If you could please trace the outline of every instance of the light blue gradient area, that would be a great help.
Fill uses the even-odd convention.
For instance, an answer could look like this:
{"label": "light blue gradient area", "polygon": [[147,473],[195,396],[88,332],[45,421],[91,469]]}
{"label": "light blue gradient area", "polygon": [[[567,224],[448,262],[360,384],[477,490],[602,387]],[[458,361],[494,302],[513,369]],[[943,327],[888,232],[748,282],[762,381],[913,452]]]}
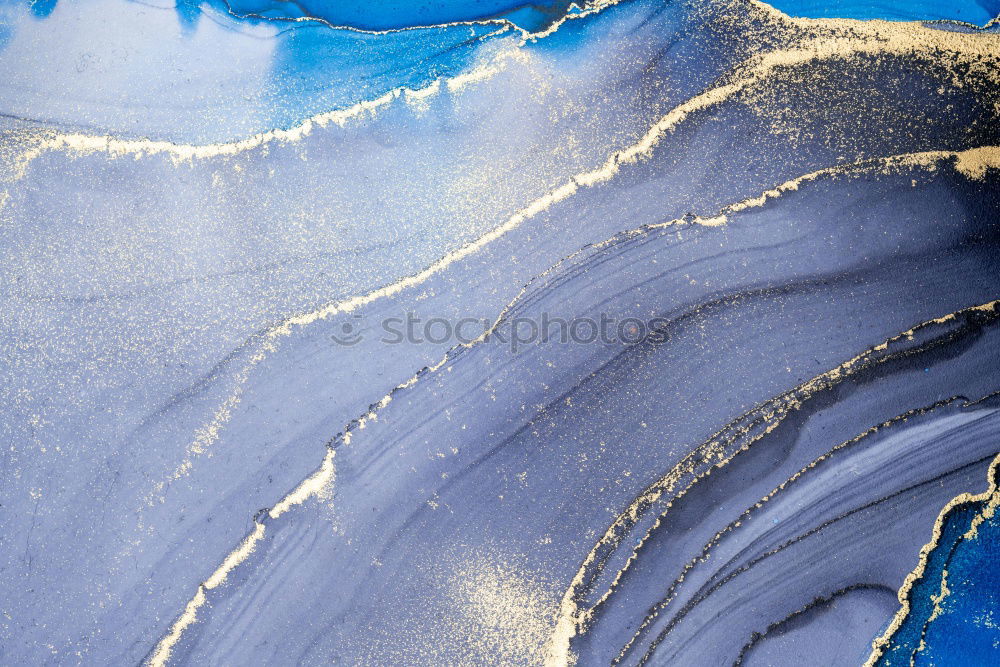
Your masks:
{"label": "light blue gradient area", "polygon": [[792,16],[814,18],[846,18],[863,20],[880,19],[901,21],[950,19],[983,26],[1000,13],[1000,0],[770,0],[769,4]]}
{"label": "light blue gradient area", "polygon": [[[380,34],[333,28],[321,22],[234,17],[222,3],[195,5],[151,0],[151,4],[117,0],[92,0],[81,3],[49,3],[42,5],[0,1],[0,97],[1,126],[35,126],[198,144],[239,139],[276,128],[288,129],[317,114],[347,108],[399,88],[420,89],[442,77],[450,77],[490,58],[490,50],[521,41],[521,32],[498,24],[453,25]],[[38,56],[46,53],[46,76],[38,77]]]}

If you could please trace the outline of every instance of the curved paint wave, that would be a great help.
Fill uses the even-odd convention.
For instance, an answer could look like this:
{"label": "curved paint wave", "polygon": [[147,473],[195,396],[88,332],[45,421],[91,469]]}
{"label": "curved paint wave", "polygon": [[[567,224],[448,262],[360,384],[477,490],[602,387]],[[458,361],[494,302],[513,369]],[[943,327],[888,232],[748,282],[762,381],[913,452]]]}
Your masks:
{"label": "curved paint wave", "polygon": [[246,1],[228,2],[229,10],[240,15],[253,14],[275,19],[284,19],[308,17],[320,19],[332,25],[371,31],[386,31],[445,24],[480,21],[508,21],[532,33],[545,29],[571,11],[581,11],[581,6],[586,9],[586,3],[575,3],[569,0],[539,3],[520,0],[486,0],[470,4],[459,0],[434,0],[418,2],[406,2],[399,0],[385,0],[378,2],[344,2],[334,5],[308,0],[297,3]]}
{"label": "curved paint wave", "polygon": [[[339,28],[317,8],[264,4],[118,7],[109,0],[90,14],[65,4],[9,8],[0,61],[16,65],[0,91],[6,117],[0,137],[0,368],[1,506],[13,537],[0,546],[0,662],[199,664],[348,662],[366,664],[919,664],[991,660],[993,511],[997,422],[998,62],[997,34],[953,24],[794,18],[755,0],[636,1],[541,9],[530,25],[497,6],[429,28],[397,12]],[[30,43],[64,42],[75,55],[43,74],[27,58]],[[169,26],[160,54],[209,56],[197,67],[149,62],[148,28]],[[567,341],[524,336],[553,322],[576,326]],[[118,28],[117,42],[95,43],[95,17]],[[422,323],[392,343],[389,324]]]}

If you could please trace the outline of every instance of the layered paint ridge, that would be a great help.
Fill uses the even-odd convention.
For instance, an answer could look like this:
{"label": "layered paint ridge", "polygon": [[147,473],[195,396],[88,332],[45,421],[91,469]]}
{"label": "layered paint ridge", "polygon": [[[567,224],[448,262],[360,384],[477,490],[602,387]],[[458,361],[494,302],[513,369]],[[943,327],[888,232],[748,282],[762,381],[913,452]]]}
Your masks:
{"label": "layered paint ridge", "polygon": [[[390,11],[365,23],[267,3],[172,6],[4,7],[0,202],[3,485],[0,501],[12,537],[0,549],[0,662],[197,664],[238,663],[485,664],[969,664],[993,659],[994,531],[997,383],[1000,43],[995,32],[882,15],[796,18],[753,0],[636,1],[575,6],[497,6],[478,16],[433,15],[427,23]],[[648,325],[641,341],[518,341],[526,326],[553,319]],[[28,57],[34,45],[92,35],[102,21],[121,28],[122,40],[55,61],[48,81]],[[385,322],[412,318],[477,322],[474,336],[385,343]],[[210,54],[198,68],[166,65]],[[149,32],[174,25],[156,48]]]}

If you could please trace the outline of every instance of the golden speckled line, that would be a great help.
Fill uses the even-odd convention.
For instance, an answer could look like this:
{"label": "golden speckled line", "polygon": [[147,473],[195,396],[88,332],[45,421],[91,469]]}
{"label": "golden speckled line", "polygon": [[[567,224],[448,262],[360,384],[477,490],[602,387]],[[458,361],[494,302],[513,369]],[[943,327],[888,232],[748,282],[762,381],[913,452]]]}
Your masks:
{"label": "golden speckled line", "polygon": [[[671,220],[619,233],[607,240],[578,250],[535,277],[503,308],[491,327],[474,340],[457,346],[445,354],[438,362],[419,371],[380,399],[366,414],[350,423],[341,436],[344,445],[350,445],[355,430],[363,430],[369,421],[377,420],[379,412],[389,404],[397,393],[413,386],[426,374],[435,372],[447,364],[457,349],[472,347],[481,343],[499,327],[514,306],[538,279],[550,274],[563,264],[591,248],[601,248],[622,240],[674,225],[691,224],[713,227],[725,224],[726,216],[721,215]],[[205,584],[201,585],[180,616],[171,626],[169,632],[161,639],[149,660],[149,664],[159,667],[166,663],[185,629],[197,620],[197,611],[206,602],[205,592],[221,584],[235,568],[249,557],[258,542],[264,535],[264,525],[257,523],[254,530],[235,551],[229,554]],[[268,513],[271,518],[276,519],[293,507],[313,497],[330,499],[335,475],[334,459],[335,449],[330,445],[319,468],[276,504]],[[564,597],[554,633],[546,648],[546,664],[569,664],[568,643],[582,619],[571,598]],[[930,168],[938,160],[956,158],[956,166],[963,163],[960,155],[970,154],[965,163],[980,164],[979,152],[1000,162],[1000,149],[992,146],[963,153],[936,151],[918,155],[934,155],[933,159],[904,155],[868,161],[863,165],[918,165]],[[766,192],[773,194],[745,200],[722,209],[731,212],[762,205],[769,199],[796,188],[779,186]],[[827,174],[866,174],[861,164],[824,169],[786,183],[800,183]],[[210,424],[216,438],[223,422]],[[224,404],[225,416],[239,398]],[[577,576],[581,580],[590,561],[586,561]],[[565,650],[553,642],[565,640]],[[976,174],[975,168],[966,168],[964,173]],[[181,469],[187,471],[191,464],[187,460]],[[320,318],[316,316],[301,323],[306,324]],[[953,315],[933,321],[945,322]],[[241,377],[249,375],[249,366]],[[885,349],[888,343],[874,349]],[[264,355],[259,353],[254,364]]]}
{"label": "golden speckled line", "polygon": [[[666,132],[672,129],[689,114],[721,103],[771,75],[775,70],[797,66],[813,61],[867,54],[923,55],[945,65],[961,64],[981,70],[984,75],[1000,80],[996,65],[999,55],[1000,36],[989,33],[968,34],[938,30],[915,23],[792,18],[758,0],[736,3],[731,0],[723,4],[738,5],[768,23],[772,32],[795,46],[766,52],[750,59],[735,69],[732,82],[711,89],[682,104],[665,116],[635,145],[613,154],[602,168],[577,176],[577,185],[592,185],[611,178],[617,171],[613,159],[628,163],[647,157]],[[448,90],[458,90],[468,84],[490,78],[504,69],[508,59],[525,61],[528,57],[521,48],[528,39],[539,39],[552,34],[567,20],[593,14],[619,1],[609,0],[594,5],[586,12],[570,14],[540,33],[530,33],[515,47],[501,51],[493,60],[449,79],[440,79],[419,90],[403,87],[394,89],[375,99],[360,102],[348,108],[318,114],[289,129],[273,129],[237,141],[200,145],[51,131],[25,131],[25,141],[34,145],[12,161],[12,172],[15,178],[22,178],[32,160],[50,151],[63,151],[72,154],[103,152],[113,157],[165,154],[176,162],[231,156],[274,142],[294,142],[302,140],[317,128],[332,124],[343,125],[352,119],[371,112],[402,97],[406,99],[425,97],[440,89],[443,80]],[[952,56],[952,64],[944,60],[944,54]]]}
{"label": "golden speckled line", "polygon": [[[593,186],[611,180],[625,165],[649,158],[657,145],[692,114],[715,106],[730,99],[782,69],[805,64],[818,59],[843,58],[858,54],[885,53],[913,53],[921,49],[936,53],[946,52],[956,57],[969,55],[967,65],[980,64],[982,45],[974,41],[978,36],[924,29],[923,41],[918,41],[908,32],[899,33],[898,27],[862,24],[867,31],[865,39],[840,36],[833,30],[830,36],[811,38],[795,48],[773,51],[752,58],[737,68],[734,80],[704,92],[675,107],[655,122],[635,144],[612,153],[600,167],[573,176],[564,184],[541,196],[484,235],[445,255],[421,271],[364,295],[352,297],[288,319],[265,332],[263,346],[235,377],[236,388],[217,410],[210,421],[198,431],[185,459],[170,479],[176,479],[190,471],[192,457],[204,452],[218,437],[222,427],[230,420],[233,408],[240,402],[245,384],[252,369],[275,348],[278,340],[290,334],[293,328],[351,311],[419,284],[503,236],[526,221],[574,195],[580,188]],[[1000,164],[1000,156],[996,148],[983,148],[961,154],[957,166],[963,173],[974,178],[981,176],[987,168]],[[1000,51],[989,51],[989,59],[993,61],[993,75],[1000,84],[1000,68],[995,67]],[[931,152],[896,158],[935,161],[937,154]],[[103,137],[98,143],[83,150],[108,149]],[[790,182],[777,188],[793,189],[798,185]],[[765,200],[781,192],[772,192],[761,195]],[[851,25],[850,34],[858,32],[857,26]],[[909,40],[900,38],[900,34],[910,36]],[[205,147],[187,147],[193,151]],[[757,204],[746,202],[744,208]],[[807,180],[818,174],[801,177]]]}
{"label": "golden speckled line", "polygon": [[[266,332],[263,345],[236,377],[236,389],[196,435],[174,477],[185,474],[192,467],[192,457],[205,451],[216,439],[242,397],[243,388],[252,369],[275,348],[277,341],[297,327],[356,309],[419,284],[521,225],[525,221],[570,197],[580,189],[610,180],[620,171],[622,165],[648,158],[661,139],[692,114],[729,100],[779,70],[823,59],[843,58],[866,54],[899,54],[922,55],[942,63],[942,53],[948,53],[957,62],[983,69],[986,75],[995,74],[996,41],[979,39],[983,36],[949,33],[911,24],[833,20],[793,19],[755,0],[750,4],[760,18],[766,16],[776,28],[793,28],[805,34],[794,48],[780,49],[755,56],[736,69],[729,82],[711,89],[674,108],[660,119],[633,146],[614,152],[602,166],[574,177],[526,206],[490,232],[446,255],[423,270],[367,294],[332,303],[311,312],[289,318]],[[231,155],[277,140],[292,141],[305,137],[317,124],[339,122],[399,98],[401,91],[394,91],[373,102],[364,102],[357,109],[331,113],[319,121],[316,117],[291,130],[275,130],[237,142],[204,146],[184,146],[168,142],[128,141],[102,137],[53,133],[45,136],[22,165],[22,172],[33,158],[51,149],[79,153],[103,151],[113,156],[165,153],[178,160]],[[582,619],[568,591],[547,656],[548,664],[570,663],[569,642]],[[320,469],[274,507],[278,514],[328,488],[333,476],[332,449]],[[154,652],[151,664],[164,664],[184,629],[195,620],[195,613],[204,601],[204,584]],[[978,149],[972,154],[943,153],[939,155],[957,158],[956,167],[972,177],[997,164],[997,149]],[[259,536],[229,556],[211,580],[221,582],[252,550]],[[762,204],[770,197],[766,192],[762,200],[743,203],[743,208]],[[723,224],[724,217],[702,219],[703,224]],[[415,376],[399,387],[411,386],[419,376]],[[365,419],[375,417],[374,411],[357,423],[363,428]],[[379,405],[383,407],[390,400],[391,392]]]}
{"label": "golden speckled line", "polygon": [[[599,0],[588,7],[564,16],[544,30],[533,33],[520,28],[505,19],[498,19],[441,24],[433,27],[445,27],[453,25],[498,24],[502,26],[494,35],[513,28],[522,35],[517,45],[501,50],[485,62],[452,77],[440,77],[422,88],[416,89],[404,86],[393,89],[374,99],[360,101],[349,107],[316,114],[287,129],[278,128],[254,134],[239,140],[206,144],[190,144],[148,139],[125,139],[81,133],[65,133],[54,130],[35,130],[22,132],[25,143],[32,146],[12,160],[11,173],[15,179],[23,179],[31,162],[47,152],[60,151],[81,155],[102,151],[113,158],[127,156],[140,157],[160,154],[167,155],[175,164],[213,158],[232,156],[273,143],[291,143],[301,141],[315,130],[334,124],[342,127],[352,120],[372,113],[401,98],[406,102],[418,106],[445,88],[451,92],[458,92],[467,86],[487,80],[503,72],[511,61],[527,63],[531,57],[522,49],[526,44],[552,35],[567,21],[589,16],[616,4],[621,0]],[[382,34],[399,31],[366,31],[344,26],[333,26],[320,18],[300,17],[285,19],[294,22],[306,21],[322,23],[336,29]],[[400,30],[414,30],[428,27],[419,26]]]}
{"label": "golden speckled line", "polygon": [[[612,663],[619,664],[634,643],[652,622],[674,599],[673,593],[677,585],[683,581],[689,572],[710,557],[713,549],[725,535],[739,527],[757,511],[783,492],[791,485],[844,449],[851,447],[869,437],[896,425],[907,422],[911,418],[931,413],[940,408],[953,405],[962,398],[957,396],[938,401],[927,407],[913,409],[870,428],[854,437],[835,446],[826,453],[818,457],[784,481],[750,507],[743,511],[741,515],[715,534],[704,546],[700,554],[685,564],[678,576],[668,588],[665,596],[646,617]],[[587,611],[592,617],[598,606],[608,599],[605,595]],[[659,524],[658,520],[646,533],[642,539],[644,543]],[[676,495],[678,500],[694,487],[694,482]],[[966,401],[961,404],[963,408],[971,406],[974,402]],[[699,480],[710,474],[713,470],[709,468]],[[624,568],[616,579],[620,578]]]}
{"label": "golden speckled line", "polygon": [[[614,590],[621,577],[637,557],[638,552],[673,504],[673,500],[669,501],[652,526],[633,549],[626,562],[597,603],[589,609],[581,609],[577,601],[578,593],[586,584],[588,570],[596,560],[602,547],[617,543],[624,529],[638,521],[645,508],[655,504],[668,493],[672,493],[683,478],[693,477],[688,488],[701,476],[697,473],[698,461],[716,461],[710,465],[716,468],[726,465],[735,455],[751,446],[779,426],[789,414],[799,409],[811,395],[836,384],[845,378],[878,362],[878,356],[897,342],[911,339],[916,332],[931,326],[947,323],[959,316],[979,311],[995,313],[1000,305],[1000,300],[995,300],[924,322],[867,350],[836,367],[811,379],[744,416],[748,416],[763,410],[764,426],[758,430],[755,420],[744,425],[745,418],[737,419],[735,428],[726,427],[697,447],[660,479],[649,486],[616,518],[584,559],[563,597],[546,658],[546,664],[551,666],[573,664],[570,642],[588,623],[594,611]],[[746,436],[750,439],[734,451],[727,453],[726,446]]]}
{"label": "golden speckled line", "polygon": [[[185,605],[185,609],[170,627],[169,631],[158,643],[146,663],[154,667],[163,667],[168,661],[174,648],[185,630],[197,620],[197,612],[207,601],[206,592],[215,588],[225,582],[229,575],[253,553],[258,543],[265,536],[265,525],[256,520],[253,531],[242,541],[238,547],[228,554],[218,568],[199,586],[193,598]],[[334,462],[335,451],[331,446],[327,452],[320,467],[277,503],[268,513],[270,519],[276,519],[293,507],[314,496],[324,500],[331,497],[335,473]]]}
{"label": "golden speckled line", "polygon": [[[947,315],[924,322],[890,339],[884,343],[869,350],[851,361],[857,361],[861,356],[875,352],[884,352],[893,343],[911,339],[915,333],[927,327],[944,324],[953,321],[958,317],[979,312],[990,313],[996,317],[1000,312],[1000,300],[994,300],[986,303],[956,311]],[[647,651],[640,664],[644,664],[648,659],[656,645],[655,642]],[[834,378],[835,382],[839,381],[842,377],[841,366]],[[881,363],[885,359],[874,359],[871,363]],[[979,401],[973,401],[966,404],[971,405]],[[851,374],[857,369],[851,369]],[[753,443],[750,442],[743,449]],[[798,409],[798,405],[793,409]],[[997,465],[995,460],[993,465]]]}
{"label": "golden speckled line", "polygon": [[[900,607],[884,633],[873,641],[871,653],[865,663],[865,667],[873,667],[889,646],[891,638],[899,629],[908,616],[911,609],[909,598],[912,588],[924,573],[931,552],[938,546],[948,514],[956,507],[976,503],[985,503],[982,510],[975,516],[968,531],[960,539],[975,539],[978,534],[978,527],[985,521],[993,517],[1000,503],[1000,489],[997,485],[997,476],[1000,472],[1000,454],[991,463],[987,471],[988,489],[980,494],[963,493],[957,496],[944,506],[934,523],[930,541],[920,549],[917,566],[907,576],[898,592]],[[942,581],[942,594],[946,589],[946,584]],[[946,576],[946,570],[942,576]]]}
{"label": "golden speckled line", "polygon": [[[197,612],[207,600],[204,593],[223,583],[231,572],[248,558],[264,535],[264,525],[256,522],[254,531],[232,552],[227,556],[206,582],[199,586],[194,597],[187,604],[184,610],[157,645],[147,663],[153,667],[161,667],[167,663],[173,650],[186,628],[197,620]],[[506,319],[509,312],[528,290],[534,281],[553,272],[565,262],[586,251],[584,247],[534,278],[506,305],[492,325],[474,340],[459,344],[447,353],[435,364],[425,367],[397,386],[371,407],[366,414],[350,423],[341,436],[344,446],[351,443],[354,431],[364,429],[369,421],[377,420],[379,412],[389,405],[397,393],[413,386],[426,374],[436,372],[453,358],[455,350],[475,346],[486,340]],[[321,466],[270,509],[268,514],[271,519],[276,519],[293,507],[313,497],[323,500],[332,498],[332,487],[335,476],[334,456],[336,449],[329,445]],[[626,237],[637,235],[674,224],[701,224],[698,219],[691,221],[679,219],[620,233],[605,241],[587,247],[600,248]],[[718,226],[710,218],[705,226]]]}
{"label": "golden speckled line", "polygon": [[149,660],[149,664],[158,667],[165,665],[174,647],[186,628],[194,622],[198,611],[206,603],[206,591],[215,588],[225,581],[229,573],[247,558],[254,550],[258,541],[263,538],[265,529],[263,524],[256,523],[253,532],[243,540],[240,545],[225,558],[223,562],[210,576],[206,581],[200,584],[195,595],[187,604],[179,618],[172,624],[168,633],[159,642],[152,656]]}
{"label": "golden speckled line", "polygon": [[936,170],[942,162],[951,160],[956,171],[970,180],[982,180],[989,169],[1000,169],[1000,146],[983,146],[962,151],[947,151],[939,150],[919,152],[866,160],[846,165],[839,165],[814,171],[785,182],[759,195],[725,207],[718,217],[719,222],[725,223],[728,215],[764,206],[769,200],[797,190],[804,184],[824,177],[898,173],[913,168],[920,168],[930,171]]}
{"label": "golden speckled line", "polygon": [[349,107],[317,114],[288,129],[279,128],[257,133],[240,140],[200,145],[179,143],[163,140],[137,139],[120,139],[109,135],[101,136],[82,133],[65,133],[53,130],[22,131],[24,143],[29,144],[29,148],[11,160],[11,173],[15,181],[24,178],[31,163],[37,158],[49,152],[62,151],[72,155],[83,155],[102,152],[113,158],[129,156],[137,158],[156,155],[166,155],[176,164],[214,158],[233,156],[274,143],[294,143],[302,140],[317,129],[332,125],[345,126],[349,121],[371,114],[401,98],[407,103],[418,105],[442,90],[442,84],[450,91],[458,91],[466,86],[486,80],[504,71],[509,61],[528,62],[529,56],[517,46],[502,50],[489,61],[451,78],[440,78],[419,89],[404,87],[395,88],[374,99],[361,101]]}

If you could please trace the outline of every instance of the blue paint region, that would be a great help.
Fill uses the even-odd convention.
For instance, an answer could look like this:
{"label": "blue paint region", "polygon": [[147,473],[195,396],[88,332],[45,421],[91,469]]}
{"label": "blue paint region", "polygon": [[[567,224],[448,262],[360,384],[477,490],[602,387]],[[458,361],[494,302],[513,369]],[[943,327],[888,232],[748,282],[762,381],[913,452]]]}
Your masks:
{"label": "blue paint region", "polygon": [[536,30],[544,27],[566,14],[572,0],[556,0],[549,2],[526,2],[522,0],[433,0],[416,1],[410,0],[348,0],[332,3],[325,0],[306,0],[296,3],[289,3],[278,0],[231,0],[230,5],[236,14],[259,14],[273,17],[288,16],[311,16],[323,19],[335,25],[370,30],[386,30],[497,18],[505,18],[525,29]]}
{"label": "blue paint region", "polygon": [[926,647],[916,661],[916,665],[977,665],[1000,664],[1000,599],[1000,577],[996,569],[1000,551],[1000,523],[995,516],[979,526],[977,540],[964,540],[958,544],[948,568],[949,595],[941,602],[942,614],[929,625],[924,639]]}
{"label": "blue paint region", "polygon": [[55,8],[57,0],[34,0],[29,3],[32,13],[41,18],[47,17]]}
{"label": "blue paint region", "polygon": [[[994,611],[1000,607],[1000,587],[995,565],[1000,554],[1000,524],[995,517],[982,523],[978,528],[978,538],[964,539],[974,518],[982,512],[985,502],[965,504],[951,511],[944,524],[938,546],[930,553],[923,576],[914,584],[909,597],[911,610],[878,663],[882,667],[911,664],[911,657],[916,665],[953,665],[1000,664],[1000,620]],[[940,602],[938,615],[934,617],[936,595],[940,595],[943,572],[947,572],[947,594]]]}
{"label": "blue paint region", "polygon": [[[499,30],[496,24],[464,24],[382,34],[335,29],[316,21],[294,22],[232,17],[220,1],[155,8],[118,0],[94,0],[88,4],[53,3],[42,17],[38,5],[0,4],[0,115],[25,121],[127,137],[142,137],[188,143],[227,141],[276,128],[288,129],[317,114],[342,109],[402,87],[418,89],[441,77],[453,76],[477,63],[487,42],[521,39],[515,30]],[[37,52],[46,52],[46,77],[36,77]],[[112,32],[105,29],[107,15],[114,15],[121,28]],[[101,39],[80,40],[82,33],[101,34]]]}
{"label": "blue paint region", "polygon": [[203,13],[198,4],[186,0],[182,0],[177,3],[176,8],[178,20],[185,34],[190,34],[197,26]]}
{"label": "blue paint region", "polygon": [[792,16],[815,18],[845,18],[865,20],[876,19],[899,20],[926,20],[951,19],[983,26],[1000,13],[1000,0],[793,0],[770,0],[769,4]]}
{"label": "blue paint region", "polygon": [[270,113],[266,126],[288,128],[309,117],[335,109],[347,108],[361,101],[376,99],[389,91],[403,87],[413,90],[423,88],[439,78],[453,76],[473,65],[481,47],[493,38],[488,35],[497,29],[490,25],[452,26],[375,35],[343,30],[333,30],[315,25],[299,24],[296,28],[283,34],[273,55],[264,108]]}

